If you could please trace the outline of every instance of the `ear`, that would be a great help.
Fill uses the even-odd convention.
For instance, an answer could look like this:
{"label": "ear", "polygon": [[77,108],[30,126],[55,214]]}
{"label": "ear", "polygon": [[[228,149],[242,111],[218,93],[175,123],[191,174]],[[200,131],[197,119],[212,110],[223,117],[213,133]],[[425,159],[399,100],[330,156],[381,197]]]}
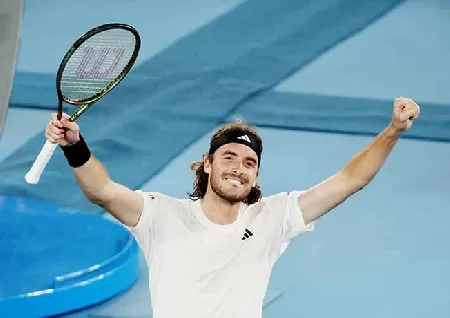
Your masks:
{"label": "ear", "polygon": [[205,173],[210,174],[211,172],[211,161],[209,160],[209,156],[207,155],[205,155],[203,161],[204,165],[204,169]]}

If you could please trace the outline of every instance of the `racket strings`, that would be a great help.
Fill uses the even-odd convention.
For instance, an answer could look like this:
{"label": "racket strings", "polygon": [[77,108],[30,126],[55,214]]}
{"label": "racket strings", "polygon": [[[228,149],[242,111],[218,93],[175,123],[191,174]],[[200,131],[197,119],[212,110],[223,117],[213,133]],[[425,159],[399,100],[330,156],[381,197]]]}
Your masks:
{"label": "racket strings", "polygon": [[77,101],[88,99],[96,95],[113,83],[118,79],[126,68],[135,50],[136,39],[133,34],[128,31],[121,29],[111,29],[97,34],[87,40],[75,51],[67,62],[63,71],[61,79],[61,92],[68,100]]}

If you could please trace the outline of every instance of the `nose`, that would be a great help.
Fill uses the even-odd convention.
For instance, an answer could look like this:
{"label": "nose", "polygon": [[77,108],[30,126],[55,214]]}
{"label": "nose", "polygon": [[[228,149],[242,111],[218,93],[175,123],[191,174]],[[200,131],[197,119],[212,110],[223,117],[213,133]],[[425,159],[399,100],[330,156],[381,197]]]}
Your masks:
{"label": "nose", "polygon": [[242,167],[242,163],[240,161],[236,161],[234,167],[233,165],[232,171],[237,174],[241,174],[240,173]]}

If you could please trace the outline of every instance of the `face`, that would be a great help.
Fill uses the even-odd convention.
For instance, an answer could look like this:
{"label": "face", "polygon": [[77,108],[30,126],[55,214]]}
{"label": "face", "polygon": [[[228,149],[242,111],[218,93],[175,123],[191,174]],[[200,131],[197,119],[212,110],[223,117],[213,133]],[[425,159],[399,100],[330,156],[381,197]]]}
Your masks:
{"label": "face", "polygon": [[209,174],[209,181],[210,189],[220,197],[230,202],[240,202],[247,197],[252,187],[256,186],[256,180],[258,172],[258,158],[255,152],[247,146],[241,144],[232,143],[221,146],[214,154],[212,162],[205,158],[204,167],[205,172]]}

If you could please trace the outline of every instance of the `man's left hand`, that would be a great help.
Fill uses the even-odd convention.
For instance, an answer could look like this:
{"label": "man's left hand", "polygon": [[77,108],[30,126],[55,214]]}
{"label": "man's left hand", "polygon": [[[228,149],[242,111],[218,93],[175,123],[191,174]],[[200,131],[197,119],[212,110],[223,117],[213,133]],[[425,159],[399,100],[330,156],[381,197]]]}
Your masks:
{"label": "man's left hand", "polygon": [[420,113],[420,108],[418,104],[412,100],[408,98],[402,97],[398,97],[400,98],[395,99],[393,107],[393,116],[392,120],[391,125],[395,130],[397,132],[401,134],[402,133],[410,129],[413,123],[413,121],[417,119]]}

